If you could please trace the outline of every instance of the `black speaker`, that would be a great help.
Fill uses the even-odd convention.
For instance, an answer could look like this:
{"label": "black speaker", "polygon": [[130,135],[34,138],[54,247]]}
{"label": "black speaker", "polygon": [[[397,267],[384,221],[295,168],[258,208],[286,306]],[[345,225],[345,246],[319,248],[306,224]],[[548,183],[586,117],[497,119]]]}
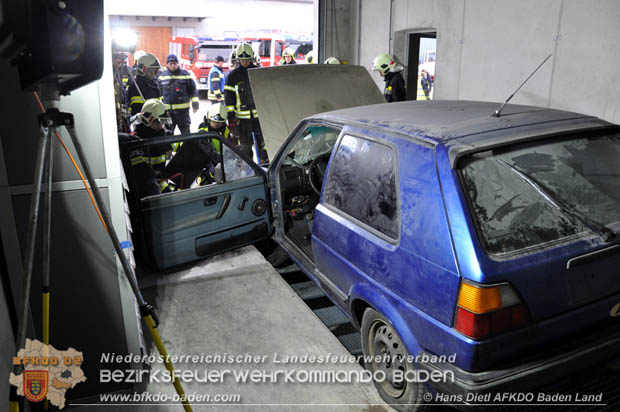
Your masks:
{"label": "black speaker", "polygon": [[11,59],[11,63],[18,68],[22,90],[36,90],[40,83],[49,83],[56,85],[61,94],[67,94],[72,91],[100,78],[103,70],[103,0],[0,0],[0,56]]}

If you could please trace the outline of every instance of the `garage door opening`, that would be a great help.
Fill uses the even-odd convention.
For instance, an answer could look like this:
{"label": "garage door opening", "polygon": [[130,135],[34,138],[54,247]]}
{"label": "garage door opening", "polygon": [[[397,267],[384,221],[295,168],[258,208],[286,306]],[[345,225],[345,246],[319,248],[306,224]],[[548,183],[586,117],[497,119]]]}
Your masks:
{"label": "garage door opening", "polygon": [[[423,33],[411,33],[408,38],[407,89],[407,100],[430,100],[433,98],[434,90],[435,62],[436,54],[436,32],[425,32]],[[421,74],[424,69],[425,73],[425,79],[422,79]]]}

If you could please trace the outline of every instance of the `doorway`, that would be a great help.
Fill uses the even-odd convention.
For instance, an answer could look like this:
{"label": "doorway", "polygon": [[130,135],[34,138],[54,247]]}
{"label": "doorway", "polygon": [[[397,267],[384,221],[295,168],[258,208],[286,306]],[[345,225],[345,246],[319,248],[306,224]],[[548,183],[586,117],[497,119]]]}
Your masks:
{"label": "doorway", "polygon": [[407,100],[418,100],[420,95],[423,100],[425,95],[422,90],[418,94],[418,87],[420,79],[420,74],[423,69],[428,73],[427,78],[430,78],[430,89],[428,92],[428,99],[432,99],[434,92],[435,61],[436,53],[436,40],[437,32],[425,32],[423,33],[410,33],[408,37],[407,88]]}

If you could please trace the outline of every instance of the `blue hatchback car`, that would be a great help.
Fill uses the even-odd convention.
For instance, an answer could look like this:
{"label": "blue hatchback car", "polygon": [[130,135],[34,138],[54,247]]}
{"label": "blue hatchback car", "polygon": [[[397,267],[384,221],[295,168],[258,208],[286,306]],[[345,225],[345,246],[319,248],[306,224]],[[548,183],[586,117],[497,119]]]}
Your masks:
{"label": "blue hatchback car", "polygon": [[[428,399],[424,392],[436,393],[432,399],[479,403],[489,393],[541,391],[559,379],[620,357],[620,280],[617,269],[620,260],[620,127],[591,116],[537,107],[506,105],[499,117],[491,116],[499,104],[468,101],[436,101],[372,104],[383,99],[363,68],[323,66],[319,68],[285,67],[250,72],[259,113],[276,113],[279,118],[260,117],[266,141],[277,136],[284,141],[266,173],[223,141],[223,150],[250,171],[237,179],[225,179],[233,170],[222,154],[220,180],[212,184],[138,200],[144,242],[149,258],[163,268],[273,236],[279,244],[349,317],[360,330],[367,368],[377,377],[376,386],[385,401],[401,411],[412,411]],[[318,78],[333,78],[331,88],[342,90],[341,75],[358,82],[348,95],[287,104],[282,97],[312,83],[301,81],[312,70]],[[309,112],[367,104],[305,117]],[[276,79],[284,85],[274,89]],[[283,119],[291,112],[293,120]]]}

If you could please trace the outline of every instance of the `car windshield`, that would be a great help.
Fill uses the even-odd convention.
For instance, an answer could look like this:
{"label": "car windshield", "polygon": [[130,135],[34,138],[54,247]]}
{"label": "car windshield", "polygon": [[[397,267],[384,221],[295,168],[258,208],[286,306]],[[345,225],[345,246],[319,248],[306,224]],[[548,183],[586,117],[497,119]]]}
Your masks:
{"label": "car windshield", "polygon": [[232,49],[232,45],[210,45],[206,46],[200,47],[198,60],[203,61],[214,61],[217,56],[228,56]]}
{"label": "car windshield", "polygon": [[475,154],[466,160],[461,172],[465,192],[469,199],[472,211],[487,250],[492,255],[520,252],[529,249],[553,244],[583,235],[612,233],[620,224],[620,134],[588,134],[524,145],[513,146]]}
{"label": "car windshield", "polygon": [[339,130],[324,126],[311,126],[305,130],[301,138],[297,141],[284,162],[286,164],[306,164],[319,156],[331,152],[339,135]]}

